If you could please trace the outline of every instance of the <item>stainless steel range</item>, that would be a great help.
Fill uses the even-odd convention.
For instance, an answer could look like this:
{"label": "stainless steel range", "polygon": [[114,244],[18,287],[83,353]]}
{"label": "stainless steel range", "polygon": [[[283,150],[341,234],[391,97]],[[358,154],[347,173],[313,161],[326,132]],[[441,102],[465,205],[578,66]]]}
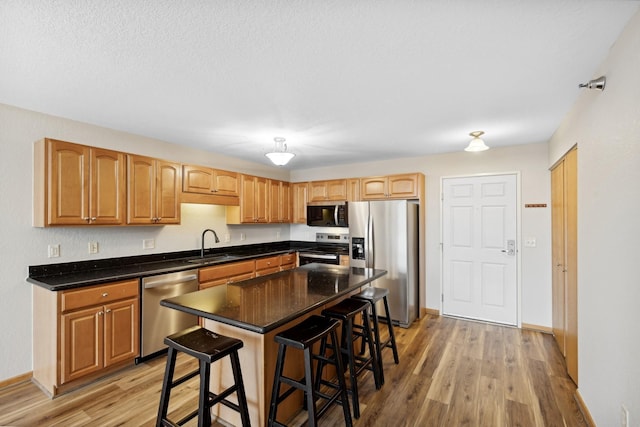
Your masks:
{"label": "stainless steel range", "polygon": [[340,255],[348,257],[349,253],[348,242],[349,244],[349,234],[316,233],[316,244],[314,249],[304,250],[299,253],[299,261],[301,265],[312,263],[318,263],[340,265]]}

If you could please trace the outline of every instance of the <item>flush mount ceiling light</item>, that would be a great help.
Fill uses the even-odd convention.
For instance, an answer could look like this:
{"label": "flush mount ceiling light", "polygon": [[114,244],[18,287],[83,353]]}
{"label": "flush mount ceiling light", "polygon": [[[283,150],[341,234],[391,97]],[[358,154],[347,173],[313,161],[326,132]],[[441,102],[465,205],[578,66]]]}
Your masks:
{"label": "flush mount ceiling light", "polygon": [[293,153],[287,152],[287,145],[283,142],[287,139],[279,137],[274,138],[275,146],[274,151],[264,155],[269,158],[274,165],[281,166],[285,165],[296,155]]}
{"label": "flush mount ceiling light", "polygon": [[465,151],[472,152],[476,152],[488,150],[489,148],[485,143],[485,142],[479,137],[485,133],[482,131],[475,131],[468,134],[474,138],[469,142],[469,145],[465,149]]}

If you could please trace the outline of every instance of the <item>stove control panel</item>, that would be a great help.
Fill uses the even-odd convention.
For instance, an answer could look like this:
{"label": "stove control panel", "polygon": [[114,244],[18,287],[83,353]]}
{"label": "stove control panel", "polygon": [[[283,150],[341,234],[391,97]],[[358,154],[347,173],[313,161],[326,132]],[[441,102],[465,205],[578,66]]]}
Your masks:
{"label": "stove control panel", "polygon": [[349,244],[349,234],[325,233],[316,233],[316,242],[323,243],[344,243]]}

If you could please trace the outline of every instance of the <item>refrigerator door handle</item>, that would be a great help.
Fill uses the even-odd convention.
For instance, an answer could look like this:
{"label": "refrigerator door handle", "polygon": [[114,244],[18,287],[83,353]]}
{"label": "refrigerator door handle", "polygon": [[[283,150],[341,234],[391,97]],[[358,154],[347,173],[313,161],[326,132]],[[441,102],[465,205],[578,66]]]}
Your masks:
{"label": "refrigerator door handle", "polygon": [[371,268],[375,268],[375,254],[374,247],[375,249],[374,240],[374,226],[373,217],[374,216],[370,215],[368,221],[367,252],[368,250],[367,261],[367,267]]}

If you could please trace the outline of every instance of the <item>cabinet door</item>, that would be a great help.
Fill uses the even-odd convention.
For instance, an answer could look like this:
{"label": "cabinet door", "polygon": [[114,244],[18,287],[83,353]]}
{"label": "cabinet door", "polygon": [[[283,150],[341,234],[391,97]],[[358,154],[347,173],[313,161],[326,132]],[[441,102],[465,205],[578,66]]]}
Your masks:
{"label": "cabinet door", "polygon": [[255,222],[256,202],[255,196],[256,190],[256,181],[255,177],[246,175],[241,175],[241,188],[240,211],[240,223],[251,223]]}
{"label": "cabinet door", "polygon": [[361,200],[360,195],[360,182],[359,178],[347,179],[347,201],[352,202]]}
{"label": "cabinet door", "polygon": [[53,140],[48,140],[49,147],[47,161],[49,166],[48,181],[49,190],[48,199],[48,225],[72,225],[87,224],[89,217],[89,148],[76,144]]}
{"label": "cabinet door", "polygon": [[109,304],[104,307],[104,366],[106,367],[121,362],[134,359],[139,353],[139,302],[138,298],[131,299]]}
{"label": "cabinet door", "polygon": [[141,156],[128,155],[128,186],[127,223],[132,224],[178,224],[180,220],[180,206],[179,193],[182,185],[181,178],[181,168],[180,164],[155,159]]}
{"label": "cabinet door", "polygon": [[292,222],[296,223],[307,224],[306,210],[308,189],[308,183],[303,182],[301,183],[294,183],[291,185],[292,195]]}
{"label": "cabinet door", "polygon": [[103,366],[103,330],[104,314],[102,306],[98,306],[61,315],[61,352],[61,384],[65,383],[101,370]]}
{"label": "cabinet door", "polygon": [[214,180],[214,171],[210,168],[197,166],[185,165],[183,167],[183,181],[182,186],[183,192],[206,194],[211,194],[214,190],[213,186]]}
{"label": "cabinet door", "polygon": [[388,177],[388,198],[407,199],[418,198],[418,174],[404,174],[402,175],[393,175]]}
{"label": "cabinet door", "polygon": [[268,184],[269,194],[268,200],[269,222],[272,223],[280,223],[280,211],[281,197],[280,188],[281,182],[276,180],[269,180]]}
{"label": "cabinet door", "polygon": [[361,200],[382,199],[386,199],[387,190],[387,181],[386,177],[371,177],[367,178],[361,178]]}
{"label": "cabinet door", "polygon": [[292,219],[292,208],[291,185],[287,182],[281,182],[280,187],[280,201],[279,205],[280,213],[280,222],[285,223],[291,223]]}
{"label": "cabinet door", "polygon": [[323,201],[327,201],[327,186],[325,181],[313,181],[308,183],[308,201],[312,202]]}
{"label": "cabinet door", "polygon": [[130,224],[150,224],[155,217],[155,199],[156,195],[155,174],[155,163],[154,159],[142,156],[128,155],[128,187],[127,222]]}
{"label": "cabinet door", "polygon": [[262,223],[266,223],[268,220],[268,203],[267,199],[268,195],[267,180],[266,178],[259,177],[255,177],[254,210],[255,208],[254,216],[255,220],[254,222]]}
{"label": "cabinet door", "polygon": [[347,187],[346,180],[342,179],[340,180],[334,180],[326,181],[327,190],[326,191],[327,199],[333,201],[347,201]]}
{"label": "cabinet door", "polygon": [[225,196],[238,196],[238,175],[236,172],[232,172],[221,170],[214,170],[214,193],[218,195]]}
{"label": "cabinet door", "polygon": [[90,169],[91,173],[90,184],[90,224],[108,224],[113,225],[124,224],[126,196],[126,169],[125,154],[113,151],[95,148],[90,149]]}
{"label": "cabinet door", "polygon": [[182,181],[181,178],[181,168],[180,164],[161,160],[156,160],[156,209],[154,222],[164,224],[180,224],[180,202],[179,198]]}

